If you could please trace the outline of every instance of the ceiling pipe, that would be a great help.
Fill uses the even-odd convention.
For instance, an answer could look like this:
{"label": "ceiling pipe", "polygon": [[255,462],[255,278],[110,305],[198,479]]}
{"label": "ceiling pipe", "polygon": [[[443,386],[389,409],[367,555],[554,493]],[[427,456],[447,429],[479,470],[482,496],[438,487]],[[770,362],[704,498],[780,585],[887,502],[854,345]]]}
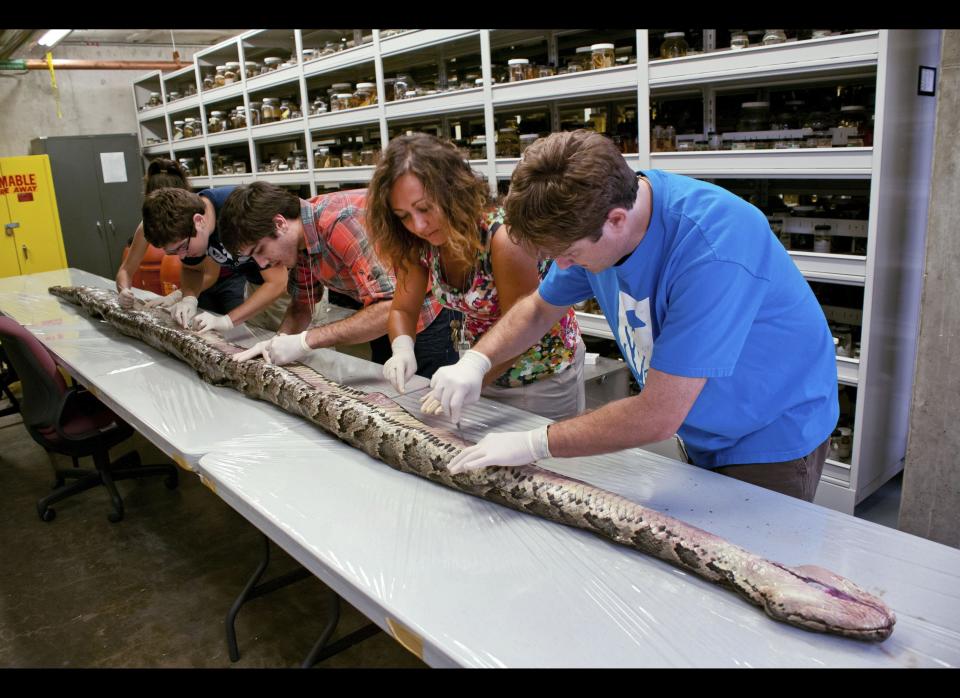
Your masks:
{"label": "ceiling pipe", "polygon": [[[143,71],[152,70],[170,71],[182,68],[187,64],[177,61],[125,61],[103,60],[59,59],[52,60],[54,70],[139,70]],[[28,59],[24,61],[26,70],[47,70],[48,66],[46,61],[42,59]]]}

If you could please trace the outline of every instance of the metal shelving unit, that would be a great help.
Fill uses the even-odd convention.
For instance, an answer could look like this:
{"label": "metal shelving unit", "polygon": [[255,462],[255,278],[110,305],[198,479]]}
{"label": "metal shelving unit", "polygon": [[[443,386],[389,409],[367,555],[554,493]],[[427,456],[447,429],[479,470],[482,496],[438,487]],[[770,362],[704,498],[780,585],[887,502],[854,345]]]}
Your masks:
{"label": "metal shelving unit", "polygon": [[[470,162],[488,178],[491,189],[510,177],[518,158],[496,158],[494,109],[547,105],[556,116],[557,102],[625,97],[637,105],[638,153],[624,155],[633,169],[656,168],[701,178],[858,180],[871,182],[867,230],[849,234],[867,237],[866,256],[791,251],[792,258],[808,280],[863,288],[861,359],[837,358],[838,386],[856,387],[853,452],[849,463],[828,461],[816,502],[847,512],[901,469],[905,450],[917,326],[935,100],[916,96],[917,65],[938,65],[940,32],[929,30],[877,30],[735,50],[711,50],[674,59],[646,61],[649,31],[635,31],[636,64],[503,84],[492,84],[491,53],[514,41],[542,47],[556,61],[558,40],[575,32],[464,29],[460,30],[411,30],[383,37],[374,29],[371,42],[303,63],[304,36],[319,30],[252,30],[195,55],[194,65],[164,76],[154,71],[136,81],[133,88],[136,109],[161,86],[163,105],[138,112],[144,157],[202,150],[210,163],[211,146],[248,144],[252,171],[247,174],[191,178],[194,187],[239,183],[260,179],[286,185],[308,186],[312,195],[326,186],[368,182],[373,167],[314,168],[310,156],[315,135],[378,125],[382,144],[386,144],[391,128],[421,119],[444,123],[458,115],[482,113],[488,158]],[[714,126],[717,95],[738,88],[793,85],[851,79],[869,79],[876,87],[874,147],[649,153],[651,101],[677,95],[703,98],[705,132]],[[208,135],[206,109],[227,97],[241,97],[247,108],[251,97],[285,87],[300,95],[302,113],[308,114],[308,79],[364,69],[372,63],[381,100],[377,105]],[[446,54],[444,49],[478,40],[484,86],[394,102],[383,101],[385,59],[393,70],[407,61],[413,66]],[[297,57],[294,66],[205,92],[201,91],[201,67],[255,50],[278,40]],[[257,145],[284,137],[301,138],[308,152],[308,170],[267,174],[256,170]],[[199,111],[204,135],[191,139],[146,146],[143,125],[164,117],[170,135],[172,115]],[[199,95],[168,102],[166,86],[192,72]],[[613,339],[603,317],[578,313],[584,333]]]}

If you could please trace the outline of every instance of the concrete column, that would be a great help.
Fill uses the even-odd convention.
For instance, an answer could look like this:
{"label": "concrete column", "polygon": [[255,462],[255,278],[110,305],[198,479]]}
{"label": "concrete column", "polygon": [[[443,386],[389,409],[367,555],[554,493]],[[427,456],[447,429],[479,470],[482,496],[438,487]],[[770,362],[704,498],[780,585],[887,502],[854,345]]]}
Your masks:
{"label": "concrete column", "polygon": [[960,119],[960,30],[945,30],[943,34],[941,64],[939,73],[935,140],[926,243],[926,256],[915,379],[899,521],[900,530],[955,547],[960,546],[960,384],[960,270]]}

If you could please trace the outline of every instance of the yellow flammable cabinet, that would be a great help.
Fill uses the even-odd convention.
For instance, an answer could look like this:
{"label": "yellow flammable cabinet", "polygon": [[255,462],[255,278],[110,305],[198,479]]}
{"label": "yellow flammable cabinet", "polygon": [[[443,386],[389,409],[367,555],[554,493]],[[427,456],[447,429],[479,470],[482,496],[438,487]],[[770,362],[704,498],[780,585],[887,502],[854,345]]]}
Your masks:
{"label": "yellow flammable cabinet", "polygon": [[0,277],[19,275],[66,268],[66,259],[49,158],[45,155],[0,158],[0,223],[3,227],[3,233],[0,237]]}

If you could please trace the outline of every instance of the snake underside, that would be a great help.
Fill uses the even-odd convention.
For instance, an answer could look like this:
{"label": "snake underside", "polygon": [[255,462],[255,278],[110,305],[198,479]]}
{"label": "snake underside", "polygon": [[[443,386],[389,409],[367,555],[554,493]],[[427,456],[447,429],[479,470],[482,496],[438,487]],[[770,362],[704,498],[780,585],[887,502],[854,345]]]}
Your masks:
{"label": "snake underside", "polygon": [[306,366],[279,367],[257,360],[238,362],[229,357],[241,349],[209,333],[203,336],[177,327],[162,311],[144,309],[139,301],[135,310],[121,309],[114,291],[90,288],[54,286],[49,292],[81,306],[87,313],[101,317],[122,332],[189,363],[208,383],[230,386],[252,397],[264,400],[307,419],[342,440],[401,471],[424,477],[436,483],[556,522],[589,530],[616,542],[654,556],[732,590],[765,610],[772,618],[812,631],[832,633],[862,640],[881,641],[890,636],[897,618],[882,601],[843,577],[813,565],[790,567],[761,557],[705,531],[595,486],[530,465],[518,467],[493,467],[453,476],[447,470],[447,464],[467,443],[452,433],[428,427],[381,393],[369,394],[334,383]]}

